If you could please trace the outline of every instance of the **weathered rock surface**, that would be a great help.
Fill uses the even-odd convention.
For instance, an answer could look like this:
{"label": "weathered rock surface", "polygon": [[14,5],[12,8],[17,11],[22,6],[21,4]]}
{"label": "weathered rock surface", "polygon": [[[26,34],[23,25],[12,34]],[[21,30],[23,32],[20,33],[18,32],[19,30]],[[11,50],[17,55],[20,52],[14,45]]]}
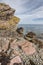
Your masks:
{"label": "weathered rock surface", "polygon": [[39,48],[43,48],[43,41],[42,41],[39,39],[38,39],[36,34],[31,32],[27,33],[24,37],[25,39],[33,43]]}
{"label": "weathered rock surface", "polygon": [[[9,58],[9,61],[10,61],[10,65],[12,64],[13,65],[13,64],[18,64],[18,65],[23,63],[25,63],[30,65],[32,61],[33,62],[33,64],[38,65],[39,64],[39,65],[42,65],[43,64],[43,61],[42,58],[39,58],[42,57],[43,55],[41,56],[41,53],[40,56],[39,55],[40,52],[37,52],[37,50],[35,48],[34,44],[31,43],[32,43],[24,39],[24,38],[18,39],[16,38],[14,39],[14,38],[5,38],[3,37],[3,38],[1,38],[2,40],[1,42],[2,42],[2,46],[0,46],[0,47],[2,47],[1,49],[3,53],[5,53],[6,55],[8,55]],[[1,54],[1,51],[0,51]],[[5,43],[3,44],[3,43]],[[11,61],[10,60],[11,59]],[[7,53],[7,54],[6,53]],[[10,56],[10,57],[9,57]],[[15,61],[14,61],[15,60]]]}
{"label": "weathered rock surface", "polygon": [[[8,5],[1,3],[0,4],[0,64],[3,65],[43,65],[43,46],[42,46],[43,42],[42,44],[40,44],[41,42],[40,41],[36,39],[36,34],[32,32],[30,32],[24,36],[23,33],[24,29],[21,27],[17,29],[16,26],[18,23],[20,19],[18,17],[14,16],[13,17],[13,13],[16,11],[14,10]],[[37,45],[37,49],[36,47]],[[41,45],[42,47],[40,47]]]}
{"label": "weathered rock surface", "polygon": [[36,37],[36,34],[32,32],[28,32],[26,35],[26,36],[31,38]]}
{"label": "weathered rock surface", "polygon": [[0,3],[0,19],[3,20],[3,19],[6,20],[13,16],[15,11],[15,10],[10,7],[11,6],[4,4],[6,3]]}
{"label": "weathered rock surface", "polygon": [[20,34],[23,34],[24,29],[21,27],[19,29],[18,27],[16,31]]}
{"label": "weathered rock surface", "polygon": [[9,9],[10,9],[9,5],[7,5],[4,3],[0,3],[0,11],[5,11]]}
{"label": "weathered rock surface", "polygon": [[20,19],[18,17],[14,16],[14,14],[15,10],[10,7],[10,6],[3,3],[0,3],[0,35],[3,36],[5,34],[6,35],[8,31],[8,35],[10,30],[11,33],[11,31],[15,31],[17,29],[17,25]]}
{"label": "weathered rock surface", "polygon": [[[16,47],[20,48],[21,50],[23,50],[26,55],[30,55],[36,52],[35,48],[33,46],[32,43],[29,42],[25,40],[22,40],[15,43],[15,40],[12,42],[12,45],[11,45],[14,48]],[[32,51],[34,51],[32,52]],[[12,45],[13,45],[13,46]]]}
{"label": "weathered rock surface", "polygon": [[[34,43],[37,53],[32,55],[32,57],[30,56],[34,63],[35,62],[36,62],[35,65],[39,65],[43,65],[43,42],[42,40],[38,39],[36,35],[34,36],[32,35],[31,37],[31,33],[30,35],[25,35],[24,38],[29,41],[32,42],[33,45]],[[41,59],[40,61],[39,63],[39,59]],[[34,57],[34,58],[33,59],[33,57]],[[38,61],[35,61],[36,60]],[[41,63],[42,63],[42,64],[41,64]]]}
{"label": "weathered rock surface", "polygon": [[15,30],[16,28],[16,24],[19,22],[19,18],[16,17],[16,16],[14,16],[9,20],[5,20],[7,21],[1,20],[0,21],[0,29],[3,30],[12,30],[10,29],[14,30],[13,29]]}
{"label": "weathered rock surface", "polygon": [[17,36],[21,37],[25,36],[23,35],[24,31],[24,28],[22,27],[18,28],[17,27],[16,33],[17,31]]}

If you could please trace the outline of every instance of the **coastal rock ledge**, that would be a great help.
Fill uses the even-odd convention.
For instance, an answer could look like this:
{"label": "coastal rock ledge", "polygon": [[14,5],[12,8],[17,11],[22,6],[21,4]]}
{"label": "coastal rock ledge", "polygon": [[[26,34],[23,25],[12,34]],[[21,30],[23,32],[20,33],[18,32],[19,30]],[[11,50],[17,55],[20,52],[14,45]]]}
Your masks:
{"label": "coastal rock ledge", "polygon": [[[41,51],[40,52],[36,49],[36,45],[33,42],[31,42],[29,40],[27,40],[27,36],[28,38],[31,37],[31,38],[34,37],[35,38],[36,35],[32,33],[30,34],[30,33],[28,35],[24,36],[23,31],[25,30],[21,27],[20,28],[17,28],[17,24],[18,24],[20,19],[18,17],[14,16],[15,9],[11,8],[10,6],[5,4],[5,3],[0,3],[0,65],[43,65],[43,55],[42,55],[43,53],[42,54],[40,54]],[[43,52],[43,48],[41,48],[42,49],[42,52]],[[35,35],[31,37],[31,35]],[[25,38],[24,38],[25,37]],[[39,55],[40,54],[40,55]]]}

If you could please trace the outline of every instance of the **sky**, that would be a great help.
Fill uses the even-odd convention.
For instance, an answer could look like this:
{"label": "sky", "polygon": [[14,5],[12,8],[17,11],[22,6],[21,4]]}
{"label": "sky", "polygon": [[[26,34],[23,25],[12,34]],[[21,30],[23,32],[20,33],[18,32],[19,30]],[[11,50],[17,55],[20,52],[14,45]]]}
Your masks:
{"label": "sky", "polygon": [[20,19],[19,25],[20,24],[43,24],[43,0],[0,0],[0,2],[2,2],[8,4],[17,11],[15,13],[14,15],[19,17]]}

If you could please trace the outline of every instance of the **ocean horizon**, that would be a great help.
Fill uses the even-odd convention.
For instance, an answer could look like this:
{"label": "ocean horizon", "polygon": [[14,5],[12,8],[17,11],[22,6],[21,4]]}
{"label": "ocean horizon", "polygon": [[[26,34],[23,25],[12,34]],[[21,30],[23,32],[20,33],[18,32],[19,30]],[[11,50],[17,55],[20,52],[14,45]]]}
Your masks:
{"label": "ocean horizon", "polygon": [[23,27],[24,29],[24,33],[31,32],[33,32],[37,34],[42,34],[43,32],[43,24],[19,24],[18,27]]}

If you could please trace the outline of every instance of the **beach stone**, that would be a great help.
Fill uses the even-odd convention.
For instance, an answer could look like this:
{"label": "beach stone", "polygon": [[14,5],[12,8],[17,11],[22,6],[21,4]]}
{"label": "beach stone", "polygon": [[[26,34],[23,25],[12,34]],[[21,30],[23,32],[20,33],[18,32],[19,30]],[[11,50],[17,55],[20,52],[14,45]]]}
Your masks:
{"label": "beach stone", "polygon": [[37,52],[35,53],[34,54],[29,56],[29,59],[36,65],[43,65],[43,62],[38,53]]}
{"label": "beach stone", "polygon": [[[31,64],[35,64],[35,65],[42,65],[43,62],[42,62],[43,60],[41,60],[41,58],[40,58],[39,53],[38,54],[34,46],[32,43],[26,40],[23,37],[22,39],[18,40],[17,39],[13,39],[13,38],[7,38],[7,40],[9,40],[10,41],[10,48],[13,49],[13,51],[12,54],[14,54],[14,57],[11,55],[13,58],[11,59],[10,65],[12,64],[13,65],[14,64],[15,65],[15,64],[18,64],[19,65],[20,64],[21,65],[23,63],[23,64],[28,64],[31,65]],[[19,61],[19,58],[20,58],[20,61]],[[22,62],[19,62],[22,61]],[[5,43],[5,42],[4,42]],[[18,57],[19,56],[19,57]],[[21,60],[22,59],[22,60]]]}
{"label": "beach stone", "polygon": [[43,48],[42,48],[40,49],[39,50],[39,55],[43,62]]}

